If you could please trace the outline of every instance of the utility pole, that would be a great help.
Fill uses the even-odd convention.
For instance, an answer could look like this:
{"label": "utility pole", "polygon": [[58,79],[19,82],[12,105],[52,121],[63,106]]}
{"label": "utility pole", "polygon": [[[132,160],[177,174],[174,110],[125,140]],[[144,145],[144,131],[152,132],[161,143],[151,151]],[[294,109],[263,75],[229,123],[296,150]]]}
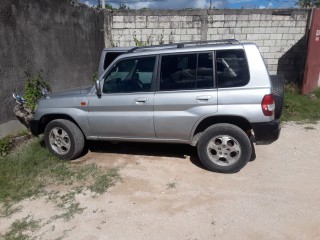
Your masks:
{"label": "utility pole", "polygon": [[210,5],[209,9],[213,8],[212,7],[212,0],[210,0]]}
{"label": "utility pole", "polygon": [[105,0],[101,0],[102,4],[102,8],[105,9]]}

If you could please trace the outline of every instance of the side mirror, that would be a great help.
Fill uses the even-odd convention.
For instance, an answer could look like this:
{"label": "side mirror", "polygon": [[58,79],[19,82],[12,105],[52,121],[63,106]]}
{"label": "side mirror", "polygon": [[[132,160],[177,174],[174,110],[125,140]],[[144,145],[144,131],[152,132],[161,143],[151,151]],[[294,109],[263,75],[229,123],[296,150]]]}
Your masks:
{"label": "side mirror", "polygon": [[99,98],[101,95],[101,89],[100,82],[98,79],[95,83],[96,93]]}

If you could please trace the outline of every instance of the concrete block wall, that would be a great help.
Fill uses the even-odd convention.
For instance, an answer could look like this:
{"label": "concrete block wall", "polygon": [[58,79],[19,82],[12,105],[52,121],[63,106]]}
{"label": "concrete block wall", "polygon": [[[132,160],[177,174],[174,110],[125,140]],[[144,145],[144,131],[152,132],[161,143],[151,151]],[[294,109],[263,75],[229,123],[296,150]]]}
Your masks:
{"label": "concrete block wall", "polygon": [[160,10],[156,11],[146,10],[134,10],[118,11],[111,14],[108,36],[111,41],[105,43],[107,45],[120,46],[135,46],[134,37],[150,45],[155,45],[161,43],[180,42],[202,40],[212,40],[231,39],[235,38],[241,42],[253,42],[257,44],[265,60],[270,74],[281,74],[289,81],[300,81],[301,75],[303,71],[306,48],[306,41],[305,37],[309,18],[310,11],[298,9],[274,10],[270,9],[236,10],[221,9],[223,10]]}
{"label": "concrete block wall", "polygon": [[[24,69],[33,74],[35,74],[42,69],[44,78],[50,83],[54,91],[64,89],[72,88],[91,84],[92,80],[92,75],[97,72],[99,59],[101,50],[104,46],[104,36],[103,32],[104,22],[104,12],[70,0],[57,0],[53,1],[49,0],[2,0],[0,6],[0,116],[0,137],[7,134],[6,129],[14,129],[15,125],[8,122],[16,119],[13,113],[13,109],[15,102],[12,96],[13,91],[23,95],[25,90]],[[5,123],[5,127],[1,127]]]}

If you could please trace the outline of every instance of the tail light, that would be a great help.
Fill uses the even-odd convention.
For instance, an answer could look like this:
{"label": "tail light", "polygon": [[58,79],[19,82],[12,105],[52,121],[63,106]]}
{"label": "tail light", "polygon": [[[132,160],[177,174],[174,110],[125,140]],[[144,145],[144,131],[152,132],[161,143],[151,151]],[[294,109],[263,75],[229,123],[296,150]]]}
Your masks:
{"label": "tail light", "polygon": [[275,107],[275,103],[273,94],[267,94],[269,95],[265,95],[261,103],[262,110],[265,116],[273,116],[274,114]]}

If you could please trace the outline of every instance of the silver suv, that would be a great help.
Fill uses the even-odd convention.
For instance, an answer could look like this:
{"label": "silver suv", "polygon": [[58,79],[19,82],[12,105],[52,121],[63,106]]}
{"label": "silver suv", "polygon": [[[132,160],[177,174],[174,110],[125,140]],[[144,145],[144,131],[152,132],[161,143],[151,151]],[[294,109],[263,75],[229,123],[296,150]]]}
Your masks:
{"label": "silver suv", "polygon": [[280,132],[279,118],[281,114],[283,95],[283,88],[279,79],[270,77],[257,46],[252,43],[240,43],[235,40],[182,43],[143,47],[111,49],[103,51],[99,67],[101,75],[95,86],[48,95],[38,101],[38,107],[30,124],[31,131],[35,136],[43,132],[46,145],[51,152],[62,159],[74,159],[80,156],[84,149],[86,140],[131,141],[177,143],[186,143],[197,147],[199,159],[208,170],[220,172],[235,172],[244,167],[251,157],[253,148],[252,140],[259,144],[268,144],[278,139]]}

